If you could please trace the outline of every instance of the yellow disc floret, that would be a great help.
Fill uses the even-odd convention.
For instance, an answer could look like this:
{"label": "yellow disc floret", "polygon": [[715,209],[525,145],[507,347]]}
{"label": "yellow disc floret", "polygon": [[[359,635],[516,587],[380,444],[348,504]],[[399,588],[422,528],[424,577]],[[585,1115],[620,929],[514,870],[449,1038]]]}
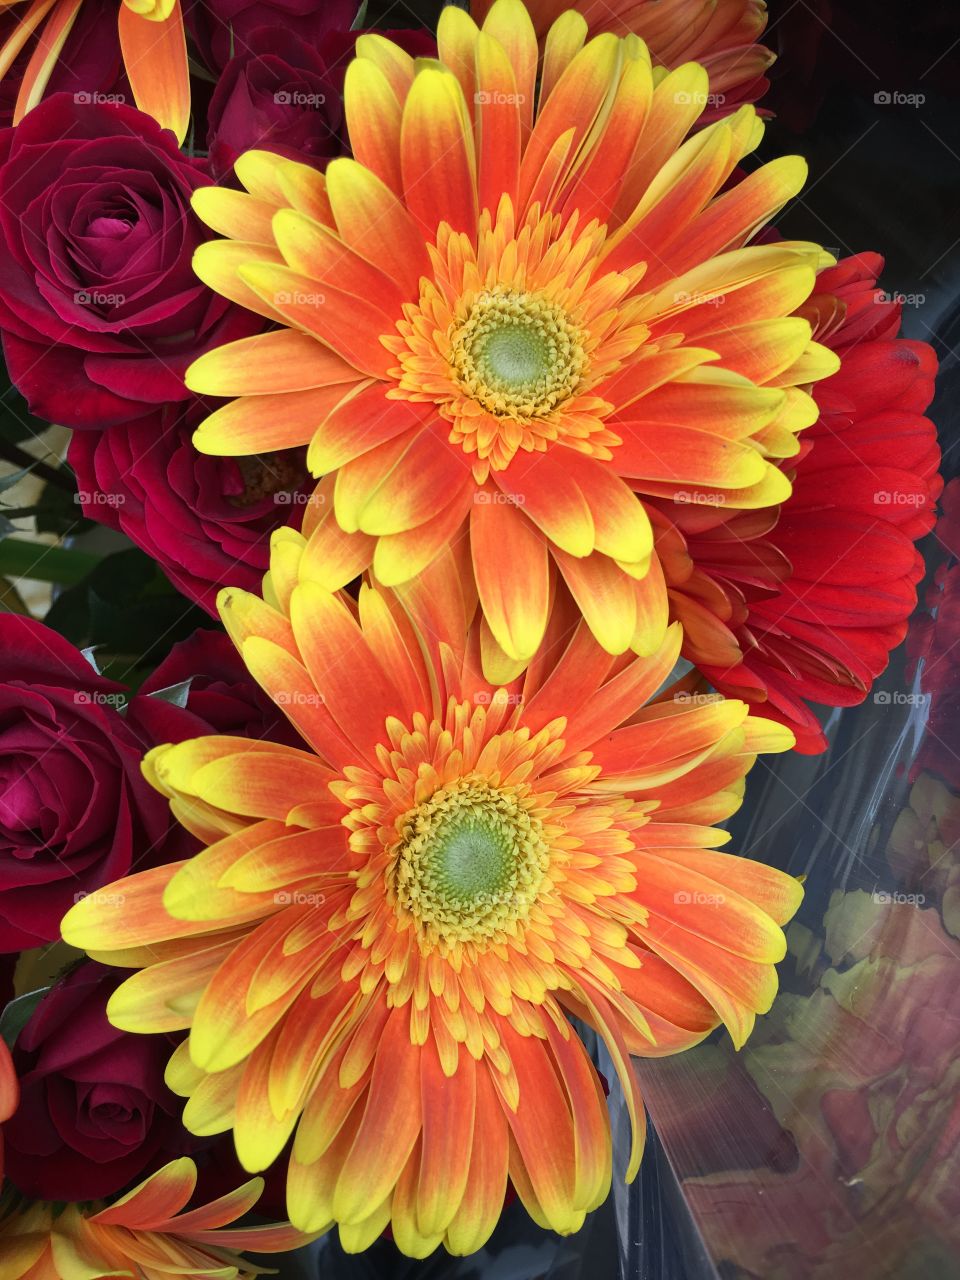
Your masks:
{"label": "yellow disc floret", "polygon": [[550,858],[540,819],[530,809],[524,787],[496,788],[477,776],[458,780],[402,815],[397,824],[400,835],[396,863],[389,873],[399,910],[413,917],[424,944],[441,946],[467,942],[483,945],[515,932],[541,888]]}

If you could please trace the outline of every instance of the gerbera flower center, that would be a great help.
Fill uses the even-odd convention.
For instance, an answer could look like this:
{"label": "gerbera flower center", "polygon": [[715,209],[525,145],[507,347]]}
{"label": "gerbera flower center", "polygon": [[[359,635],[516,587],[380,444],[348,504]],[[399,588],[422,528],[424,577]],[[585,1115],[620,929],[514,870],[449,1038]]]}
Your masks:
{"label": "gerbera flower center", "polygon": [[516,930],[538,895],[550,857],[540,821],[528,808],[521,787],[496,788],[480,778],[464,778],[437,791],[427,800],[410,809],[397,822],[400,838],[392,877],[398,907],[411,915],[425,942],[446,944],[490,942]]}
{"label": "gerbera flower center", "polygon": [[493,414],[518,419],[545,417],[578,389],[588,362],[582,335],[561,307],[534,293],[502,287],[481,293],[473,302],[464,321],[451,334],[450,360],[456,378],[466,393]]}

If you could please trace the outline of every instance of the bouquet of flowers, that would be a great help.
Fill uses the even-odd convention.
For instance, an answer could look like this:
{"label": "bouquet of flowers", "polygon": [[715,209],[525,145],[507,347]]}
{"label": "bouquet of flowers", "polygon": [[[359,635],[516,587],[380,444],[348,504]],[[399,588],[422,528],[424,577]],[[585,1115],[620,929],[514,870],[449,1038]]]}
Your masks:
{"label": "bouquet of flowers", "polygon": [[[758,160],[769,64],[763,0],[489,0],[431,9],[418,29],[381,30],[354,0],[26,0],[0,7],[0,334],[10,387],[0,403],[0,453],[16,468],[0,488],[44,480],[39,499],[7,508],[0,551],[0,970],[0,1107],[6,1178],[0,1202],[0,1273],[7,1279],[259,1275],[251,1254],[292,1250],[333,1229],[347,1253],[366,1250],[385,1233],[410,1257],[479,1251],[514,1196],[538,1226],[569,1235],[609,1196],[615,1160],[606,1089],[621,1093],[631,1120],[627,1179],[644,1155],[645,1113],[631,1059],[680,1053],[722,1027],[739,1048],[772,1002],[801,883],[755,857],[721,850],[758,756],[827,747],[816,708],[860,703],[904,637],[939,492],[931,347],[900,337],[899,303],[877,287],[883,260],[871,251],[842,257],[775,228],[807,177],[799,156]],[[30,441],[51,425],[70,430],[66,456],[39,461]],[[600,1077],[583,1033],[602,1041],[617,1079]],[[55,584],[38,610],[19,593],[23,578]]]}

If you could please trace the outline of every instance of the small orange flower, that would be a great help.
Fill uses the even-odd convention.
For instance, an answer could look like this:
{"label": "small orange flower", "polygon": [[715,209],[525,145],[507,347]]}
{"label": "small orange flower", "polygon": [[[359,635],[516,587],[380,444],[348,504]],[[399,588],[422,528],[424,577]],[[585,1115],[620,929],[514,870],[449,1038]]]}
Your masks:
{"label": "small orange flower", "polygon": [[[186,135],[190,111],[190,90],[186,43],[180,0],[122,0],[119,6],[119,36],[125,69],[137,107],[174,132],[180,144]],[[13,119],[15,124],[42,99],[52,71],[80,11],[82,0],[0,0],[0,10],[15,8],[20,22],[0,50],[0,75],[5,74],[22,49],[36,35],[36,41],[19,89]],[[113,21],[112,14],[106,12],[105,20]]]}
{"label": "small orange flower", "polygon": [[254,1207],[264,1184],[258,1177],[211,1203],[184,1211],[196,1187],[196,1169],[191,1159],[182,1158],[169,1163],[115,1203],[106,1207],[72,1204],[24,1203],[11,1188],[0,1201],[0,1272],[5,1280],[116,1280],[120,1277],[134,1277],[138,1280],[165,1280],[178,1276],[196,1280],[245,1280],[263,1274],[263,1269],[246,1262],[237,1251],[248,1248],[261,1252],[285,1252],[307,1243],[311,1238],[283,1223],[264,1227],[223,1229]]}

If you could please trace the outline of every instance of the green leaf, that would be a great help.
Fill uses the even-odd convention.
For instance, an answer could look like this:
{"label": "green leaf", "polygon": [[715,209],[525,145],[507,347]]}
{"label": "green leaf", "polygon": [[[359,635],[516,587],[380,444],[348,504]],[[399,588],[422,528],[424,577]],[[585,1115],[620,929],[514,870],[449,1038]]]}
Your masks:
{"label": "green leaf", "polygon": [[20,1033],[29,1020],[43,996],[51,989],[47,986],[16,998],[9,1003],[0,1014],[0,1036],[6,1044],[8,1048],[12,1050]]}
{"label": "green leaf", "polygon": [[[39,509],[35,516],[37,532],[49,532],[62,536],[70,535],[76,536],[94,527],[95,523],[84,516],[78,494],[58,485],[49,482],[44,485],[37,503]],[[62,468],[64,476],[73,479],[72,472]]]}
{"label": "green leaf", "polygon": [[186,680],[151,692],[148,696],[160,699],[182,708],[186,708],[193,676]]}
{"label": "green leaf", "polygon": [[176,641],[187,638],[198,627],[212,625],[208,615],[177,592],[155,562],[140,549],[130,548],[102,557],[85,577],[57,595],[44,621],[78,647],[97,646],[97,662],[105,676],[135,687],[162,658]]}
{"label": "green leaf", "polygon": [[26,467],[0,478],[0,495],[13,487],[28,476],[32,472],[32,467]]}
{"label": "green leaf", "polygon": [[87,661],[93,669],[96,674],[101,675],[102,673],[96,655],[96,650],[97,646],[87,646],[81,650],[82,655]]}
{"label": "green leaf", "polygon": [[100,557],[74,548],[47,545],[7,536],[0,544],[0,576],[69,585],[79,582],[100,563]]}

